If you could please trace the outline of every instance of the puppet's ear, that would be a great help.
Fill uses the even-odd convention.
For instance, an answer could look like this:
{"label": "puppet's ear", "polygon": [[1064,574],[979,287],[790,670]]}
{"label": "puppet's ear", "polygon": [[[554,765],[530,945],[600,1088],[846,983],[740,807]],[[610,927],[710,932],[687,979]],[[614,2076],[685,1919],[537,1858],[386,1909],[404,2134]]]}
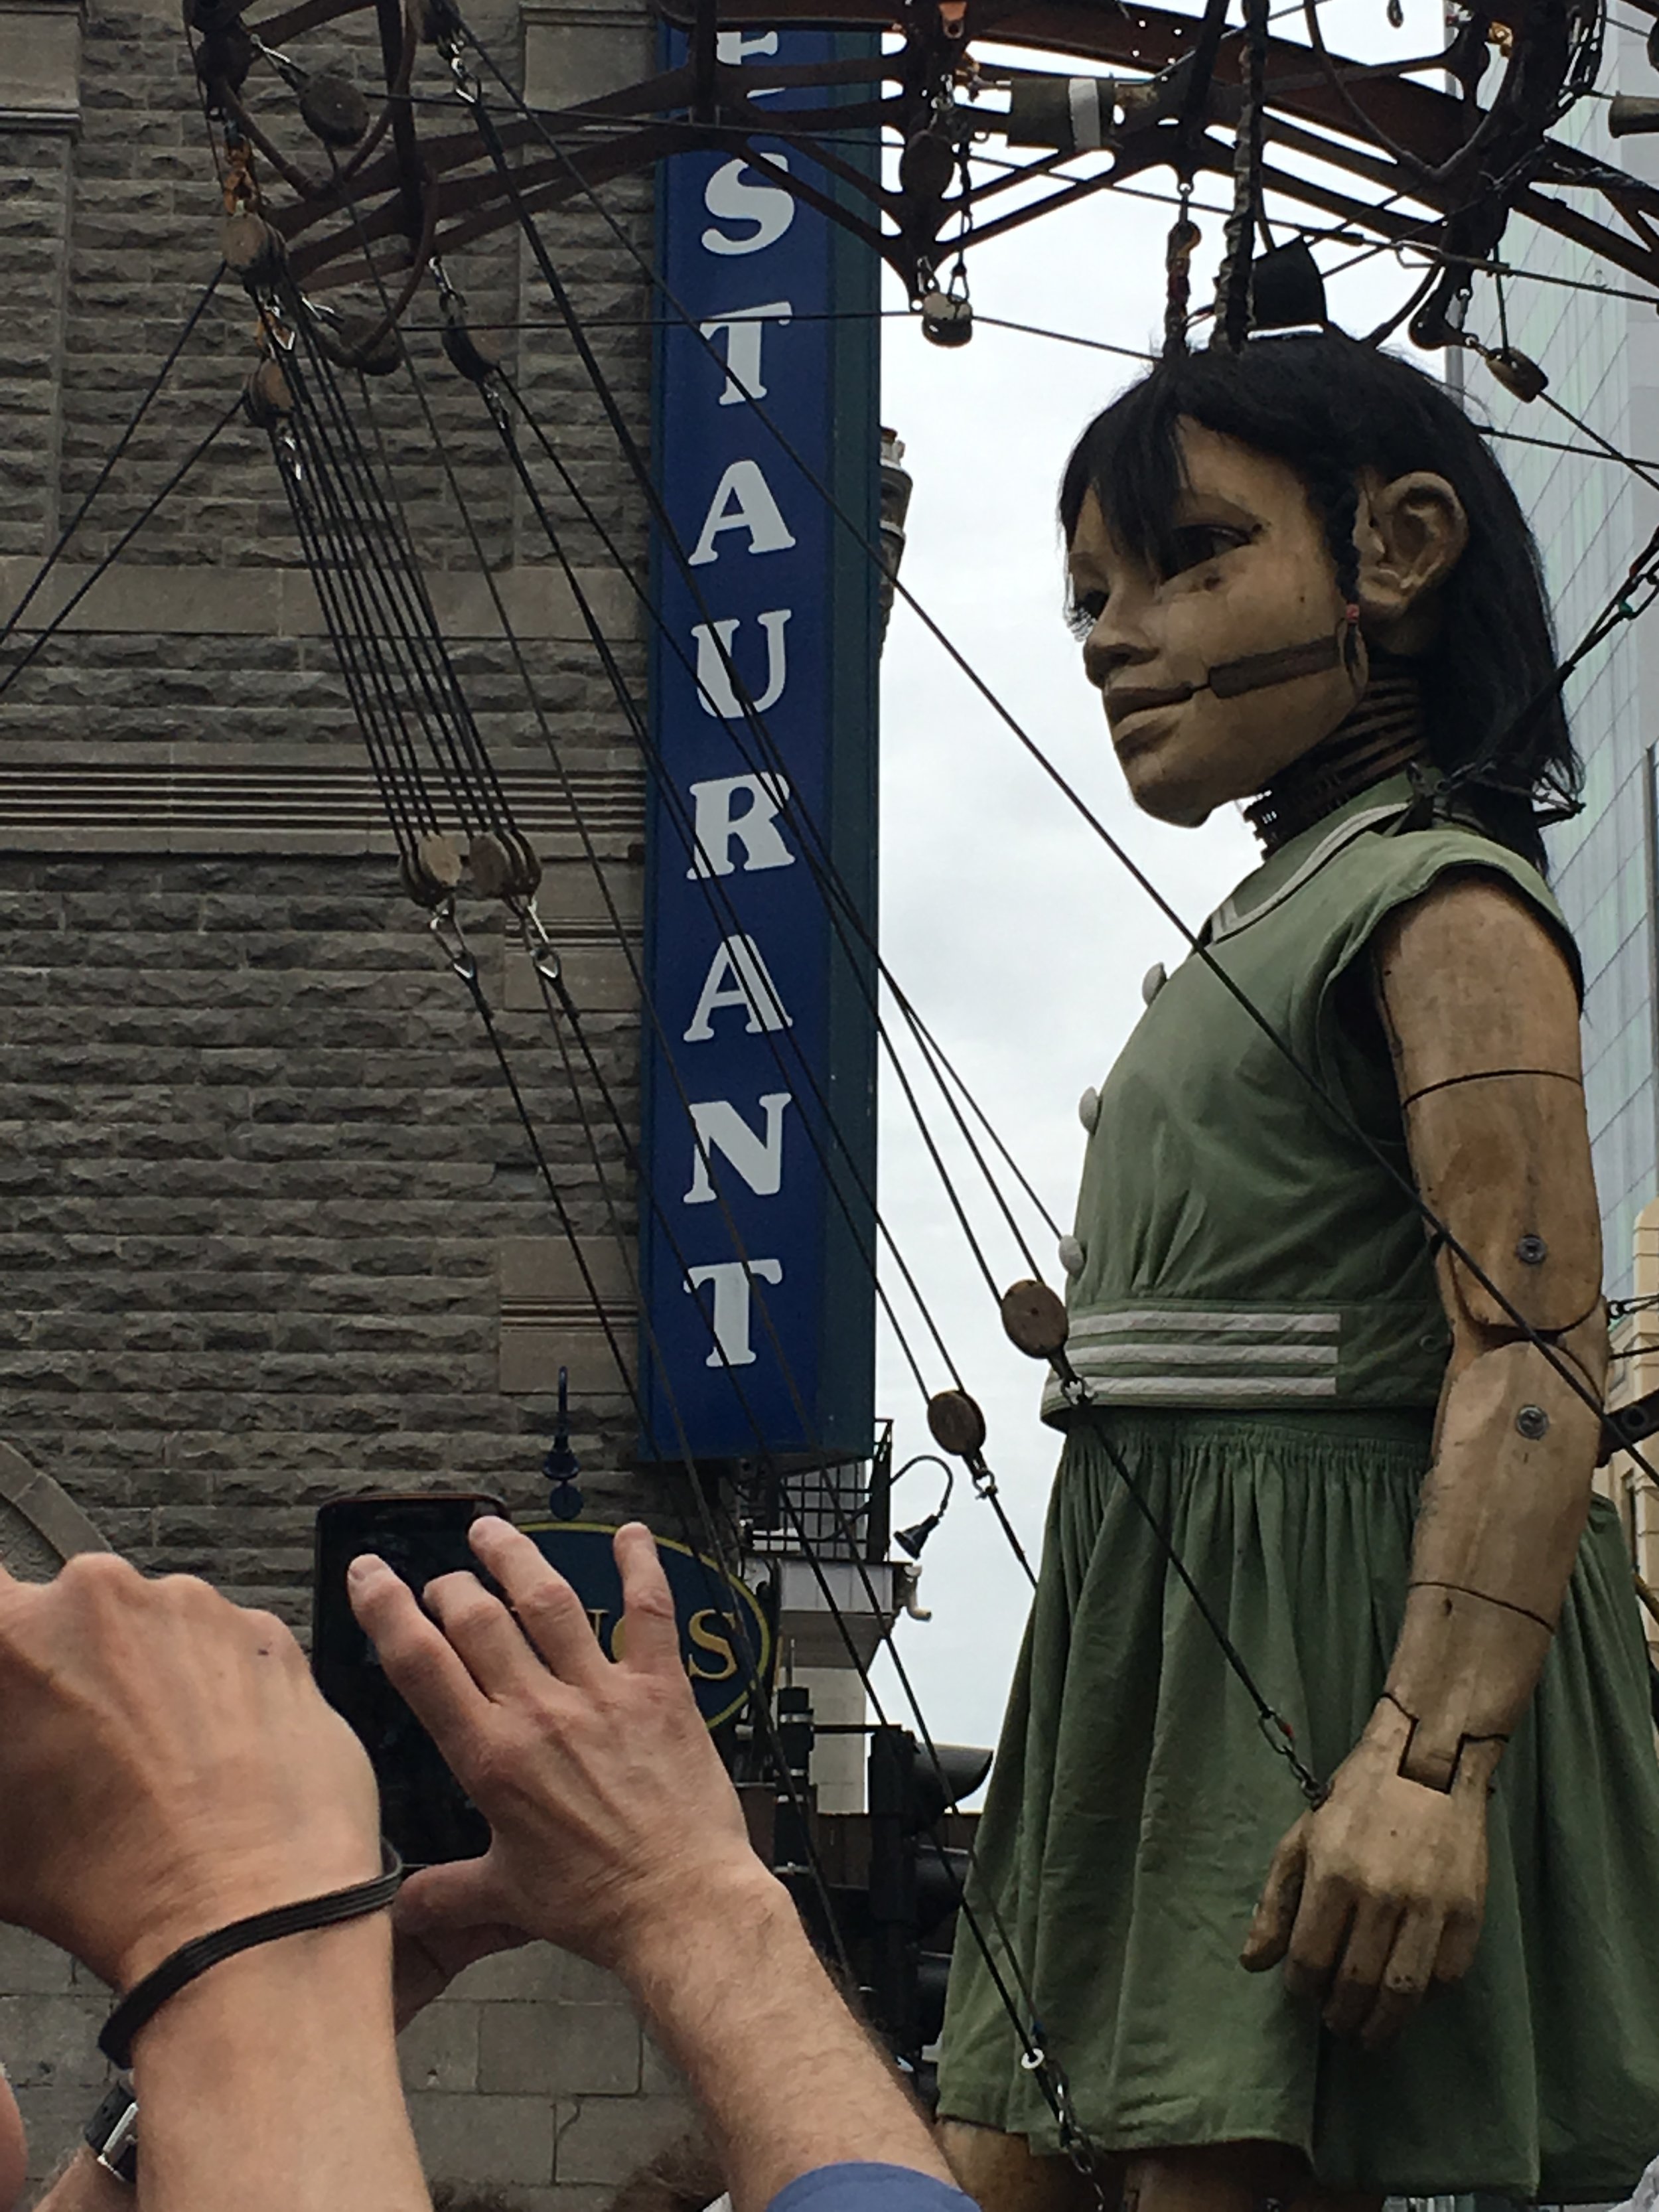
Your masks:
{"label": "puppet's ear", "polygon": [[1367,471],[1362,480],[1354,532],[1359,561],[1358,595],[1366,637],[1388,649],[1406,653],[1424,650],[1431,641],[1437,621],[1437,592],[1460,560],[1468,544],[1469,526],[1460,498],[1446,478],[1429,471],[1415,471],[1386,481],[1378,471]]}

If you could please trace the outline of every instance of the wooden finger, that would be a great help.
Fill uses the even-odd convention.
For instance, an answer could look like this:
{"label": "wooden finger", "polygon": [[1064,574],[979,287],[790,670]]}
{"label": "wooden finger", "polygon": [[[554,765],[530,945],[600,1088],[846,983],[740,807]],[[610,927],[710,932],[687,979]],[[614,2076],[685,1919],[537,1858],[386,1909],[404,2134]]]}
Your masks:
{"label": "wooden finger", "polygon": [[1300,1900],[1305,1869],[1308,1814],[1297,1820],[1277,1845],[1241,1952],[1241,1963],[1250,1972],[1262,1972],[1279,1963],[1285,1956]]}
{"label": "wooden finger", "polygon": [[1322,2017],[1328,2030],[1346,2037],[1358,2034],[1373,2010],[1376,1997],[1390,1959],[1403,1913],[1401,1904],[1393,1899],[1368,1898],[1357,1908]]}
{"label": "wooden finger", "polygon": [[1448,1913],[1437,1948],[1432,1978],[1437,1983],[1447,1984],[1460,1980],[1472,1966],[1482,1925],[1480,1912],[1465,1909]]}
{"label": "wooden finger", "polygon": [[1434,1975],[1436,1960],[1441,1944],[1443,1923],[1439,1911],[1420,1905],[1407,1909],[1400,1923],[1372,2008],[1359,2032],[1361,2043],[1366,2049],[1380,2049],[1395,2036],[1419,2006]]}
{"label": "wooden finger", "polygon": [[1305,1879],[1285,1962],[1285,1986],[1293,1996],[1322,1999],[1346,1948],[1355,1911],[1355,1898],[1347,1883],[1316,1872],[1310,1881]]}

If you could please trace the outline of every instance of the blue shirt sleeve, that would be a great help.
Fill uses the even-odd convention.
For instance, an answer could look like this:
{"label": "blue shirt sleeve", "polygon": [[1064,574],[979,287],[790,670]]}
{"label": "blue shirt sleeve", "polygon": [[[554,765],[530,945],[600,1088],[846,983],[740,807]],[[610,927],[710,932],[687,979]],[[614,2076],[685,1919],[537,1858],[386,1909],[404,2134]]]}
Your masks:
{"label": "blue shirt sleeve", "polygon": [[814,2169],[787,2185],[772,2201],[767,2212],[978,2212],[973,2200],[959,2191],[931,2176],[908,2167],[875,2161],[844,2161]]}

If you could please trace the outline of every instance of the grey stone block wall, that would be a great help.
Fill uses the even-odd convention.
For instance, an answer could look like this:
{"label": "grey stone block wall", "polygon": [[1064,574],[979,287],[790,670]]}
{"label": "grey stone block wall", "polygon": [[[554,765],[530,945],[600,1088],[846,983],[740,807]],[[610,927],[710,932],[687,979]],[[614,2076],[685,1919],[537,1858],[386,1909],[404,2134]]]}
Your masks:
{"label": "grey stone block wall", "polygon": [[[644,2037],[619,1985],[580,1960],[544,1945],[478,1962],[407,2028],[399,2046],[403,2075],[418,2144],[430,2179],[501,2188],[515,2212],[599,2212],[621,2180],[690,2122],[690,2109],[679,2086]],[[103,1985],[65,1954],[40,1940],[0,1926],[0,2045],[30,2140],[32,2181],[43,2185],[74,2143],[112,2077],[94,2045],[110,2002]]]}
{"label": "grey stone block wall", "polygon": [[[256,356],[249,303],[224,284],[33,609],[0,649],[0,1437],[145,1569],[192,1571],[305,1626],[314,1504],[356,1486],[489,1486],[520,1510],[538,1506],[558,1364],[571,1368],[573,1428],[591,1509],[687,1533],[681,1500],[633,1473],[630,1408],[474,1013],[401,888],[265,439],[239,417],[44,651],[38,627],[106,554],[232,398]],[[635,1218],[627,1156],[637,1109],[638,1007],[586,855],[591,846],[637,943],[643,815],[641,765],[545,540],[471,390],[443,362],[429,288],[408,319],[431,420],[406,378],[349,390],[367,441],[383,439],[477,722],[549,869],[542,903],[622,1129],[589,1079],[568,1083],[523,958],[481,908],[467,924],[569,1212],[622,1340],[632,1343],[626,1267],[592,1160],[595,1144],[625,1233]],[[8,0],[0,20],[0,621],[76,511],[216,264],[221,205],[175,0]],[[402,2057],[417,2132],[433,2178],[498,2185],[525,2212],[597,2212],[616,2182],[684,2119],[682,2099],[612,1983],[544,1949],[481,1963],[409,2031]],[[627,562],[643,568],[646,514],[584,373],[514,234],[503,230],[448,264]],[[60,1954],[0,1929],[0,2037],[43,2175],[74,2141],[104,2083],[94,2040],[106,1994]],[[649,252],[651,179],[634,177],[542,227],[638,437],[648,436],[650,293],[629,246]],[[647,73],[653,34],[644,0],[468,0],[468,16],[507,69],[548,103],[587,97]],[[646,633],[634,596],[543,459],[536,477],[639,688]],[[434,442],[433,421],[520,633],[540,716],[502,637]],[[368,72],[362,17],[295,43],[302,62]],[[289,144],[291,100],[264,69],[250,88]],[[442,97],[449,79],[428,52],[416,89]]]}

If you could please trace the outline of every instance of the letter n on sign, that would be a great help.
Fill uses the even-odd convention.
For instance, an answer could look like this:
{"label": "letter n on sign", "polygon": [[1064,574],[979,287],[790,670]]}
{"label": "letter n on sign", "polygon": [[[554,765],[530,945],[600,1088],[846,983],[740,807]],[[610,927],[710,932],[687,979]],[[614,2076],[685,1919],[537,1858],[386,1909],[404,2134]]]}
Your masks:
{"label": "letter n on sign", "polygon": [[[878,269],[863,244],[784,188],[783,175],[842,191],[803,148],[761,141],[748,153],[689,151],[659,165],[653,465],[668,524],[653,529],[652,704],[641,1189],[645,1460],[813,1454],[836,1461],[867,1455],[873,1442],[874,977],[858,928],[874,929],[878,574],[862,544],[878,542]],[[768,67],[876,54],[878,41],[815,31],[721,33],[718,57],[776,108],[822,103],[823,91],[768,86]],[[666,31],[665,65],[684,59],[684,37]]]}

